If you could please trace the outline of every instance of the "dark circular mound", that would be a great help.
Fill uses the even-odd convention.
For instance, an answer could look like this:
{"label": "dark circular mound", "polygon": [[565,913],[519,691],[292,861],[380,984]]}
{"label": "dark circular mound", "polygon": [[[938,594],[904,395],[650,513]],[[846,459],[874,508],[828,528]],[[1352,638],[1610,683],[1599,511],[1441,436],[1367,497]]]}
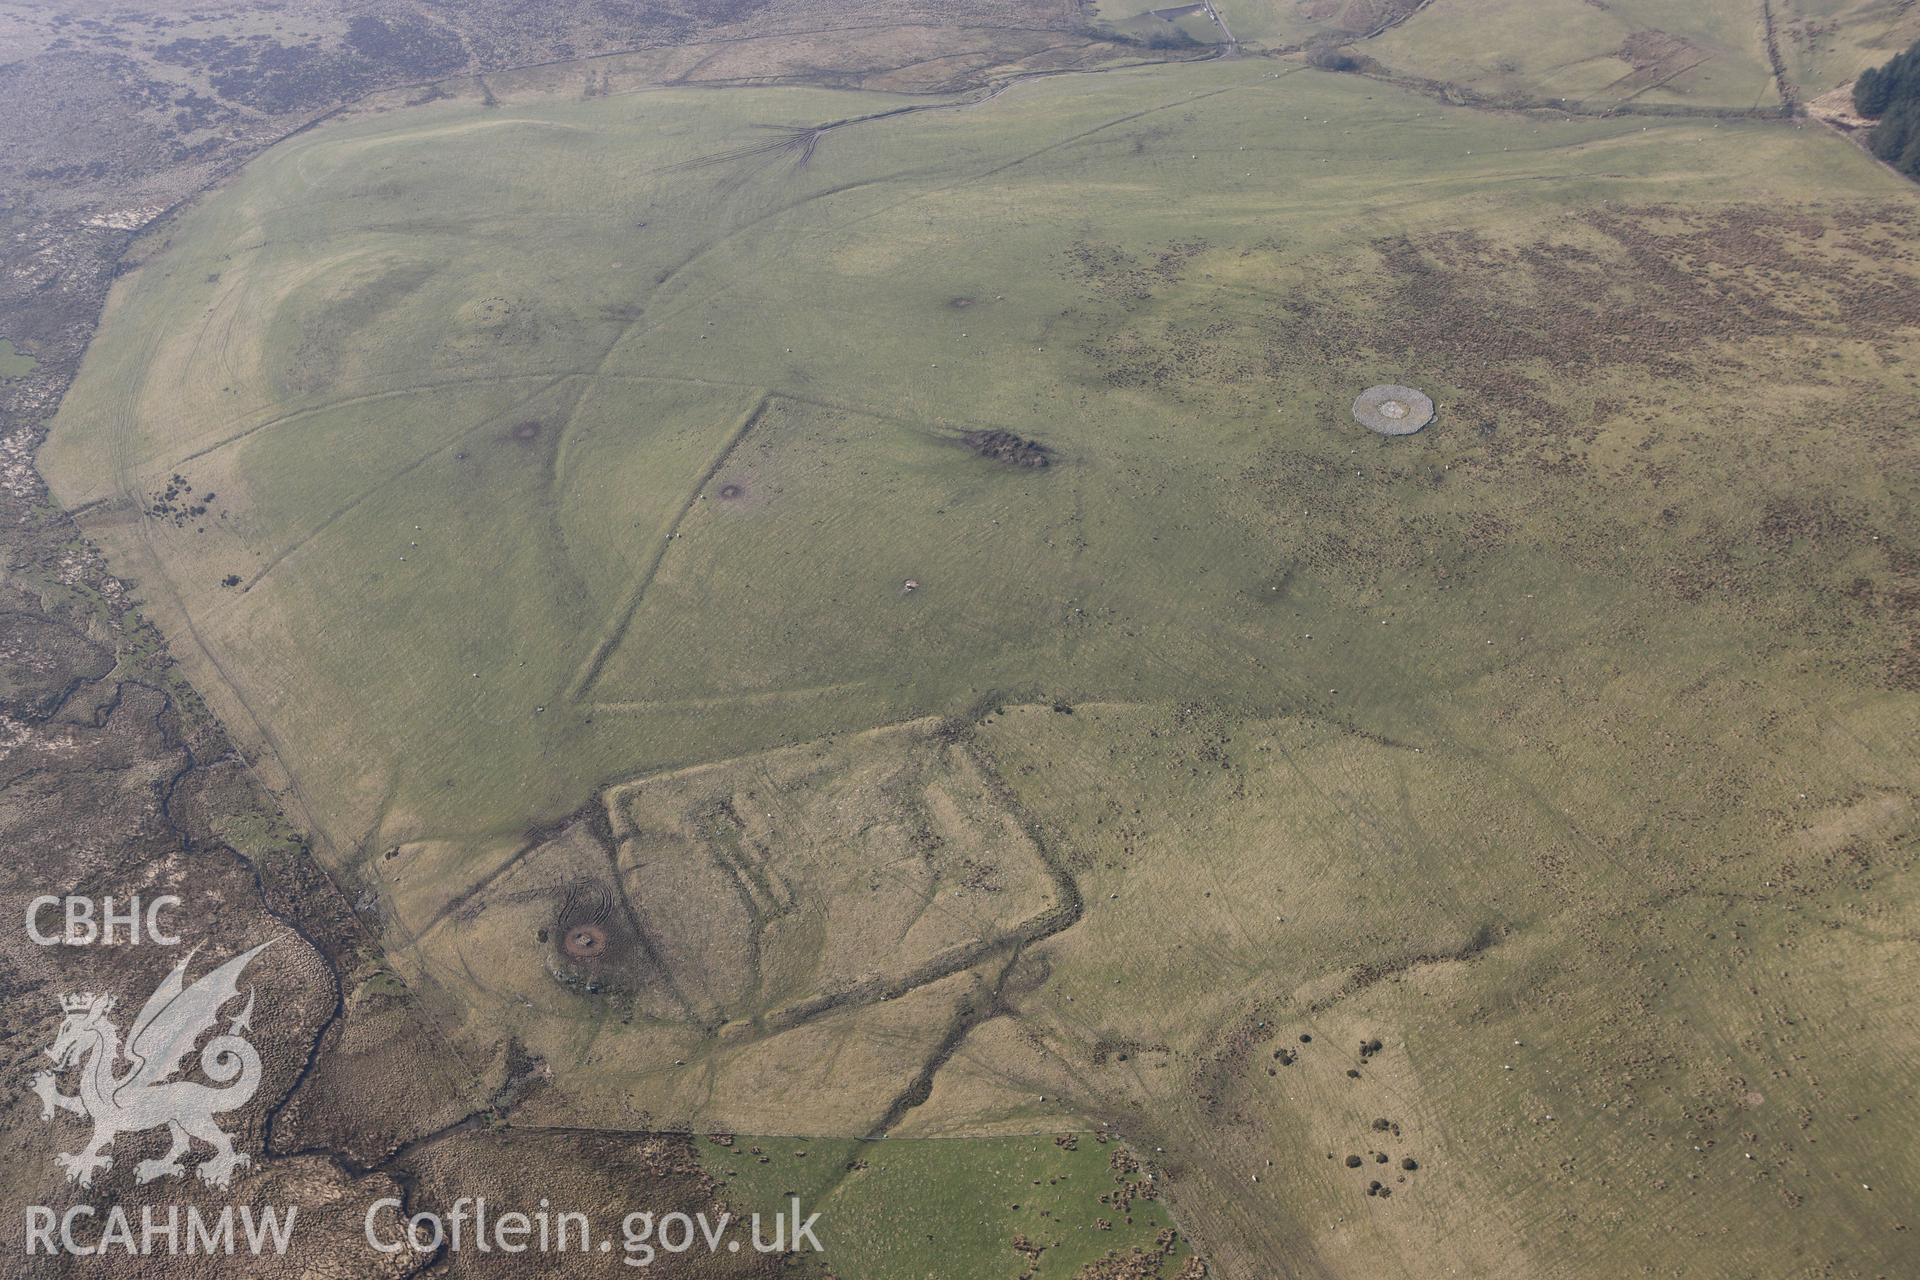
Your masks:
{"label": "dark circular mound", "polygon": [[509,437],[517,441],[531,441],[537,439],[543,431],[543,424],[537,421],[527,420],[516,425],[509,431]]}
{"label": "dark circular mound", "polygon": [[608,940],[605,928],[598,923],[581,923],[565,931],[561,939],[560,948],[563,953],[576,960],[588,960],[598,958],[605,950]]}
{"label": "dark circular mound", "polygon": [[560,966],[563,977],[603,977],[606,970],[619,968],[630,944],[615,919],[612,891],[607,886],[581,881],[569,888],[557,914],[551,932],[554,959]]}
{"label": "dark circular mound", "polygon": [[746,489],[744,485],[738,482],[728,482],[718,486],[717,495],[722,500],[733,501],[743,498],[746,494]]}

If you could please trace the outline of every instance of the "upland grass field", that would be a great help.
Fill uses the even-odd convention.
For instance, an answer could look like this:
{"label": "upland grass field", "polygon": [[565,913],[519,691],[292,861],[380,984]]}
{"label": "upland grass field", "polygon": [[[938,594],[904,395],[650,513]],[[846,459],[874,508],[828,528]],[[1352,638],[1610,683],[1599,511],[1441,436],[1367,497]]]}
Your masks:
{"label": "upland grass field", "polygon": [[[454,1052],[478,1064],[510,1047],[552,1072],[527,1122],[769,1136],[709,1144],[713,1168],[768,1203],[805,1178],[851,1222],[896,1213],[906,1233],[848,1228],[841,1276],[1066,1276],[1116,1246],[1172,1277],[1193,1240],[1218,1275],[1898,1275],[1920,1250],[1916,820],[1920,566],[1915,510],[1920,205],[1861,149],[1801,121],[1740,116],[1770,92],[1750,6],[1709,3],[1685,41],[1734,46],[1691,91],[1722,115],[1588,114],[1457,105],[1377,79],[1255,57],[1034,78],[947,99],[774,86],[693,89],[541,71],[377,99],[281,144],[140,242],[40,462],[301,822]],[[1524,98],[1611,93],[1620,66],[1548,70],[1578,53],[1540,42],[1482,87]],[[1420,388],[1438,413],[1418,435],[1380,437],[1353,422],[1354,396],[1379,383]],[[1453,8],[1435,4],[1379,38],[1380,57]],[[1222,3],[1242,41],[1280,32]]]}

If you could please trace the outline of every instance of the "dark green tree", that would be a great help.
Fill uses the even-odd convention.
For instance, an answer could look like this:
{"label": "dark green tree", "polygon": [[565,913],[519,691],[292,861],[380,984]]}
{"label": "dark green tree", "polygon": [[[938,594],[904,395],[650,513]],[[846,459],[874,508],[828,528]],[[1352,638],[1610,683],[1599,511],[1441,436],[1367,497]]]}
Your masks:
{"label": "dark green tree", "polygon": [[1856,113],[1867,118],[1876,118],[1883,114],[1888,103],[1891,88],[1889,79],[1879,68],[1870,68],[1860,74],[1853,87],[1852,100]]}
{"label": "dark green tree", "polygon": [[1852,99],[1858,114],[1877,121],[1866,141],[1873,154],[1911,177],[1920,178],[1920,42],[1889,60],[1886,64],[1863,72],[1855,82]]}

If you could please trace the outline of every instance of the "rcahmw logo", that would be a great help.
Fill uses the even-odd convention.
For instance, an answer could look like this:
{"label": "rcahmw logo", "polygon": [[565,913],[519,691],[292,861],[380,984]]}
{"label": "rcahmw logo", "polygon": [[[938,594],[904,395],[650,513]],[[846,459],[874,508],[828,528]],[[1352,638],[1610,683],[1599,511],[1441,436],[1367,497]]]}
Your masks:
{"label": "rcahmw logo", "polygon": [[[129,1256],[232,1255],[242,1251],[257,1257],[267,1253],[284,1254],[290,1242],[298,1208],[265,1207],[256,1215],[252,1206],[224,1206],[216,1213],[204,1213],[196,1206],[141,1206],[138,1228],[125,1208],[115,1204],[103,1212],[83,1203],[58,1214],[51,1207],[33,1206],[27,1209],[26,1253],[54,1255],[91,1256],[122,1252]],[[95,1219],[103,1219],[97,1235],[91,1235]]]}
{"label": "rcahmw logo", "polygon": [[[112,896],[97,901],[83,896],[58,897],[46,894],[31,901],[26,912],[27,934],[39,946],[140,945],[143,939],[162,946],[177,946],[181,938],[166,931],[160,920],[161,911],[179,907],[181,899],[174,895],[164,895],[144,904],[137,895],[118,908]],[[42,928],[50,908],[58,908],[59,931],[53,933]]]}
{"label": "rcahmw logo", "polygon": [[[84,991],[61,998],[65,1017],[48,1052],[56,1070],[38,1072],[31,1085],[42,1101],[43,1120],[63,1111],[92,1120],[92,1140],[79,1152],[54,1157],[71,1182],[90,1187],[95,1174],[112,1166],[105,1151],[119,1135],[166,1126],[172,1143],[162,1158],[139,1161],[134,1171],[138,1183],[185,1174],[183,1160],[195,1139],[214,1150],[195,1170],[201,1181],[215,1187],[228,1187],[234,1173],[250,1162],[213,1117],[245,1105],[256,1093],[261,1080],[261,1058],[246,1037],[255,1001],[250,988],[244,1008],[199,1050],[199,1070],[218,1087],[172,1077],[204,1034],[216,1026],[222,1007],[238,996],[240,973],[271,941],[228,960],[188,986],[184,979],[193,954],[180,962],[150,996],[130,1026],[125,1043],[111,1016],[115,998]],[[60,1093],[58,1075],[77,1069],[77,1093]]]}

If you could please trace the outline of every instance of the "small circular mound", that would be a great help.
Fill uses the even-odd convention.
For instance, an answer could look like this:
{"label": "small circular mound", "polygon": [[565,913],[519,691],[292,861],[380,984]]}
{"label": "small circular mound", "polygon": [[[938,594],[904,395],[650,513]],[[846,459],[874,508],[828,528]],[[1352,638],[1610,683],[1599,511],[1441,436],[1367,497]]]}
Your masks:
{"label": "small circular mound", "polygon": [[1356,398],[1351,411],[1355,420],[1370,430],[1383,435],[1396,436],[1412,434],[1430,423],[1434,416],[1434,405],[1429,397],[1416,389],[1398,385],[1379,385],[1367,389]]}
{"label": "small circular mound", "polygon": [[729,482],[721,485],[718,490],[718,495],[722,500],[733,501],[744,497],[746,491],[744,486],[737,482]]}
{"label": "small circular mound", "polygon": [[604,951],[608,940],[605,928],[598,923],[583,923],[574,926],[565,931],[561,941],[561,950],[570,957],[577,960],[586,960],[596,958]]}

